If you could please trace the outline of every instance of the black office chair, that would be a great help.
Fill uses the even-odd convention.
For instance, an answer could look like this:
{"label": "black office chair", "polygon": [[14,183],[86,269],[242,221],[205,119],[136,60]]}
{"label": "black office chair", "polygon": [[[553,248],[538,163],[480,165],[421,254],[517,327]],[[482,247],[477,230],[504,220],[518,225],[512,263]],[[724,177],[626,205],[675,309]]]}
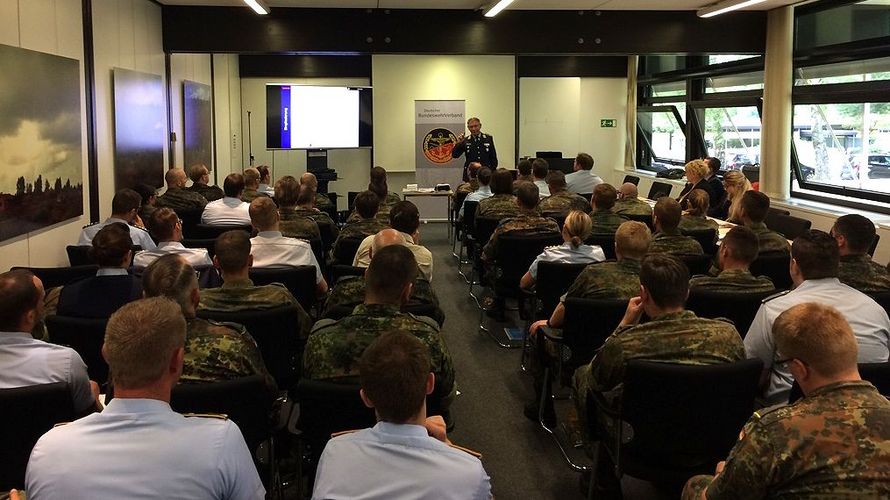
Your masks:
{"label": "black office chair", "polygon": [[781,234],[787,239],[792,240],[804,234],[810,230],[812,223],[810,220],[774,212],[775,213],[768,213],[764,221],[768,228]]}
{"label": "black office chair", "polygon": [[452,255],[456,258],[460,258],[456,251],[457,243],[460,238],[460,231],[462,228],[462,224],[459,218],[459,211],[469,193],[467,192],[455,192],[452,205],[451,206],[451,211],[449,215],[451,228],[451,232],[449,233],[452,244]]}
{"label": "black office chair", "polygon": [[331,266],[331,273],[332,281],[331,286],[334,286],[341,278],[355,276],[363,276],[367,269],[365,268],[349,265],[344,265],[336,264]]}
{"label": "black office chair", "polygon": [[108,379],[108,366],[101,353],[107,323],[108,319],[81,318],[52,315],[48,315],[45,320],[50,342],[54,344],[69,346],[78,353],[86,365],[90,379],[96,381],[100,386],[106,383]]}
{"label": "black office chair", "polygon": [[326,220],[315,220],[318,226],[321,238],[323,251],[326,252],[330,251],[335,240],[332,223]]}
{"label": "black office chair", "polygon": [[[472,237],[469,241],[468,254],[473,263],[473,272],[468,279],[470,296],[475,299],[472,289],[475,284],[481,283],[484,271],[483,264],[481,260],[482,250],[499,224],[501,219],[497,218],[483,217],[476,217],[473,222]],[[474,277],[479,276],[478,282]]]}
{"label": "black office chair", "polygon": [[631,183],[635,185],[638,185],[640,181],[640,177],[632,175],[626,175],[622,183]]}
{"label": "black office chair", "polygon": [[308,332],[301,332],[298,317],[299,305],[291,305],[265,310],[228,312],[197,310],[198,317],[217,321],[238,323],[244,325],[256,341],[268,371],[274,378],[279,387],[283,389],[291,387],[299,378],[303,348],[305,344],[305,338],[300,337]]}
{"label": "black office chair", "polygon": [[465,281],[469,282],[469,278],[463,273],[463,265],[472,262],[476,243],[475,234],[475,221],[479,203],[478,201],[465,201],[463,219],[457,222],[457,236],[460,241],[460,245],[457,253],[458,265],[458,273]]}
{"label": "black office chair", "polygon": [[[184,236],[190,236],[194,231],[196,226],[200,223],[203,212],[203,208],[193,208],[191,209],[178,209],[174,210],[177,215],[182,222],[182,232]],[[149,221],[142,221],[147,225]]]}
{"label": "black office chair", "polygon": [[693,229],[689,230],[681,230],[682,234],[696,239],[702,247],[704,254],[711,256],[716,255],[718,248],[717,243],[718,231],[715,229]]}
{"label": "black office chair", "polygon": [[890,292],[874,292],[866,294],[870,297],[882,307],[886,311],[890,314]]}
{"label": "black office chair", "polygon": [[215,239],[220,235],[228,231],[235,230],[241,230],[245,231],[249,234],[252,234],[253,227],[249,225],[237,225],[223,226],[200,223],[195,225],[192,234],[187,235],[191,239]]}
{"label": "black office chair", "polygon": [[357,253],[359,247],[364,238],[363,236],[358,237],[340,238],[333,252],[333,262],[336,264],[351,266]]}
{"label": "black office chair", "polygon": [[75,281],[95,275],[99,266],[92,264],[78,266],[51,268],[35,268],[16,266],[11,268],[11,270],[26,270],[30,272],[40,279],[45,289],[66,285]]}
{"label": "black office chair", "polygon": [[629,220],[644,223],[648,228],[649,226],[650,231],[654,231],[653,215],[649,214],[620,214]]}
{"label": "black office chair", "polygon": [[601,234],[592,234],[585,240],[585,244],[592,245],[596,245],[600,246],[604,253],[607,260],[613,260],[617,258],[615,251],[615,238],[614,234],[599,233]]}
{"label": "black office chair", "polygon": [[354,211],[355,198],[356,198],[359,193],[359,192],[348,191],[347,198],[348,205],[347,203],[348,211],[350,212]]}
{"label": "black office chair", "polygon": [[[74,267],[76,266],[95,265],[92,259],[89,255],[89,252],[92,247],[91,245],[66,245],[66,251],[69,261],[70,266]],[[141,245],[134,245],[132,248],[132,255],[142,250]]]}
{"label": "black office chair", "polygon": [[[861,379],[869,382],[874,385],[880,394],[890,399],[890,362],[880,362],[878,363],[859,363],[858,368]],[[803,393],[797,381],[794,381],[789,395],[789,404],[793,404],[803,397]]]}
{"label": "black office chair", "polygon": [[326,254],[323,241],[319,238],[312,238],[314,239],[302,240],[309,243],[320,269],[322,276],[326,276],[327,272],[327,265]]}
{"label": "black office chair", "polygon": [[[680,485],[695,474],[712,473],[717,463],[725,458],[737,440],[739,431],[752,414],[763,363],[756,358],[737,362],[711,365],[689,365],[633,360],[626,365],[623,391],[616,411],[612,411],[597,392],[588,396],[589,422],[591,435],[603,438],[595,446],[603,449],[611,456],[619,478],[624,474],[661,484]],[[607,432],[599,419],[601,415],[621,422],[615,426],[617,432]],[[592,474],[590,492],[594,491],[596,474]]]}
{"label": "black office chair", "polygon": [[59,423],[72,421],[76,418],[69,386],[64,382],[0,390],[0,440],[2,444],[0,450],[0,491],[8,492],[12,488],[23,489],[25,485],[25,472],[32,449],[40,437]]}
{"label": "black office chair", "polygon": [[873,257],[880,240],[880,236],[879,234],[875,234],[875,236],[867,252],[869,256]]}
{"label": "black office chair", "polygon": [[305,311],[310,312],[316,303],[316,270],[314,266],[305,265],[287,268],[249,268],[249,276],[255,285],[267,285],[273,283],[282,283],[298,301]]}
{"label": "black office chair", "polygon": [[766,276],[772,280],[777,290],[783,290],[790,289],[792,285],[790,273],[790,254],[782,251],[772,251],[770,252],[761,252],[755,260],[750,266],[751,273],[755,276]]}
{"label": "black office chair", "polygon": [[763,300],[777,292],[773,291],[753,293],[746,293],[715,291],[699,288],[691,288],[685,308],[696,313],[699,317],[712,318],[725,318],[732,321],[740,335],[744,338]]}
{"label": "black office chair", "polygon": [[181,242],[184,247],[191,248],[203,248],[207,250],[209,255],[211,259],[215,256],[215,239],[190,239],[184,238]]}
{"label": "black office chair", "polygon": [[790,211],[783,209],[773,207],[769,207],[768,210],[768,216],[777,214],[789,216],[790,215]]}
{"label": "black office chair", "polygon": [[673,186],[667,183],[657,181],[653,181],[652,185],[648,194],[647,198],[651,200],[656,200],[662,197],[669,196],[672,190]]}
{"label": "black office chair", "polygon": [[687,255],[674,255],[684,262],[689,270],[690,276],[707,274],[712,264],[712,256],[708,255]]}

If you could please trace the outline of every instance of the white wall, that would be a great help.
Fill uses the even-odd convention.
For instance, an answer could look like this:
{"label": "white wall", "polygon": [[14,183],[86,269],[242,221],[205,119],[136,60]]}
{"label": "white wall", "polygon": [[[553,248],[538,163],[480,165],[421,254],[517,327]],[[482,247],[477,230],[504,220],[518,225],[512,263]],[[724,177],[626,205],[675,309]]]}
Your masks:
{"label": "white wall", "polygon": [[184,168],[189,166],[184,164],[184,133],[183,100],[183,81],[187,80],[212,86],[211,69],[211,56],[207,54],[171,54],[170,59],[170,92],[172,132],[176,133],[176,141],[173,146],[173,166],[177,168]]}
{"label": "white wall", "polygon": [[214,54],[212,58],[213,68],[213,90],[215,125],[215,170],[211,175],[211,180],[216,179],[216,184],[222,184],[225,176],[235,171],[241,171],[242,157],[241,86],[238,56],[233,54]]}

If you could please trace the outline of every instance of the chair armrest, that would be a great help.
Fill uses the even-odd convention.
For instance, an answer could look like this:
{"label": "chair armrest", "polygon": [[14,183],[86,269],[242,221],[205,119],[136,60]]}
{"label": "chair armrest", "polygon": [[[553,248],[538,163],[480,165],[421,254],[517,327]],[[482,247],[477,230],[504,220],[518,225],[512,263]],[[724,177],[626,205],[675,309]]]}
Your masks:
{"label": "chair armrest", "polygon": [[543,334],[543,338],[550,341],[559,344],[565,343],[562,334],[562,330],[560,329],[548,326],[546,326],[539,328],[539,332]]}

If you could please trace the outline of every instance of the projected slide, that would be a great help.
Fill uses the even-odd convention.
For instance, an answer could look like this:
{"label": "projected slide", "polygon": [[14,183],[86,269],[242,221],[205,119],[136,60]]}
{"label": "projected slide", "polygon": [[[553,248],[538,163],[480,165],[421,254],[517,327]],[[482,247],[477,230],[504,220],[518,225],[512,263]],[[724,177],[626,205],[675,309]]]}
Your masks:
{"label": "projected slide", "polygon": [[371,96],[369,88],[286,85],[267,85],[267,147],[284,149],[347,148],[367,147],[371,145]]}

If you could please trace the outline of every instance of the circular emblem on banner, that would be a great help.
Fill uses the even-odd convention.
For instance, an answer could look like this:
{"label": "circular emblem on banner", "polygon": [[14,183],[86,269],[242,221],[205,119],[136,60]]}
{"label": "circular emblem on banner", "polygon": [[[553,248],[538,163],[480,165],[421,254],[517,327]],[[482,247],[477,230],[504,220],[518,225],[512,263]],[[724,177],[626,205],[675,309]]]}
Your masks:
{"label": "circular emblem on banner", "polygon": [[442,128],[436,128],[427,133],[423,140],[422,146],[425,157],[430,161],[437,164],[444,164],[449,163],[452,159],[451,154],[456,142],[456,138],[450,130]]}

